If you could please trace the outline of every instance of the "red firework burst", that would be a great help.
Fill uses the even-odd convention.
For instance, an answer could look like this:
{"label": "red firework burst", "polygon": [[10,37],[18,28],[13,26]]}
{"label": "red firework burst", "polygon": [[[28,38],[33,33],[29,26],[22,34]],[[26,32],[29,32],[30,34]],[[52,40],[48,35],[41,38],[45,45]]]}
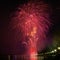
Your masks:
{"label": "red firework burst", "polygon": [[[15,29],[16,27],[18,32],[19,29],[22,33],[24,35],[22,36],[23,40],[23,44],[26,44],[27,48],[27,52],[28,51],[25,55],[29,55],[30,56],[30,60],[38,60],[34,57],[36,57],[35,54],[36,54],[38,49],[42,50],[40,49],[45,47],[44,46],[45,44],[44,45],[46,38],[46,34],[49,29],[50,24],[50,20],[49,15],[50,15],[49,10],[50,12],[48,5],[43,3],[44,2],[38,2],[40,3],[36,2],[33,3],[31,2],[28,3],[23,5],[21,9],[19,6],[19,9],[18,7],[19,11],[17,9],[17,13],[16,11],[15,14],[12,18],[11,22],[10,23],[10,27],[12,27],[11,30]],[[27,36],[28,39],[26,39]]]}

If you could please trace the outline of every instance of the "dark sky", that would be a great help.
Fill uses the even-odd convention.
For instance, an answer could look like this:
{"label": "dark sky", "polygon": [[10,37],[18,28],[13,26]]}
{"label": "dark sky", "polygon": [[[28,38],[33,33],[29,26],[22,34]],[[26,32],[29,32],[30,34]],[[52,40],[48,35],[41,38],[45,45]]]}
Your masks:
{"label": "dark sky", "polygon": [[[9,42],[4,38],[7,38],[6,34],[7,34],[6,30],[10,20],[9,21],[9,16],[12,12],[16,10],[16,8],[20,3],[20,5],[25,3],[29,1],[27,0],[16,0],[14,1],[10,0],[6,1],[6,0],[5,1],[3,0],[1,1],[0,2],[0,54],[4,54],[5,53],[6,54],[7,50],[10,50],[8,49],[10,48],[6,49],[9,45],[7,47],[6,42],[6,41]],[[54,35],[57,31],[59,35],[60,31],[60,1],[58,0],[51,0],[53,1],[49,0],[44,0],[45,2],[51,5],[53,11],[52,14],[52,21],[54,25],[52,27],[51,33]],[[10,51],[8,51],[8,52],[9,52]],[[5,52],[5,51],[6,51],[6,52]]]}

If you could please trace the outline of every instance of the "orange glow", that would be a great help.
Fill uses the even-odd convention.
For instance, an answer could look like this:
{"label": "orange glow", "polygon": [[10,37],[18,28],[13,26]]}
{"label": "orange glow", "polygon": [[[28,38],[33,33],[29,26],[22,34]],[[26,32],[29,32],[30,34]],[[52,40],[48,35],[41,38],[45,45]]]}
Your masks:
{"label": "orange glow", "polygon": [[[35,41],[38,39],[36,39],[37,29],[38,29],[36,24],[33,23],[34,19],[32,14],[31,13],[30,18],[29,17],[25,23],[26,31],[26,35],[31,37],[29,38],[30,44],[29,42],[30,46],[29,51],[30,56],[30,60],[37,60],[37,58],[36,53],[37,55],[36,49],[36,45]],[[34,44],[33,42],[34,40]],[[28,27],[28,28],[27,29],[27,27]]]}
{"label": "orange glow", "polygon": [[32,47],[31,52],[31,54],[30,59],[33,60],[37,60],[37,54],[34,47],[33,49]]}
{"label": "orange glow", "polygon": [[34,48],[31,48],[31,49],[32,54],[35,50]]}
{"label": "orange glow", "polygon": [[35,27],[33,27],[33,29],[30,34],[30,36],[34,37],[37,32],[37,28]]}

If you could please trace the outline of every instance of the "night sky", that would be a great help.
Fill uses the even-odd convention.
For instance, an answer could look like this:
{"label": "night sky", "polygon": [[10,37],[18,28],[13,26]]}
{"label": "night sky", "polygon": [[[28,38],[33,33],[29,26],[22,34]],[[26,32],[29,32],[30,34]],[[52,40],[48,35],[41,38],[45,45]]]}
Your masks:
{"label": "night sky", "polygon": [[[8,40],[9,38],[7,34],[9,33],[7,33],[8,29],[8,25],[10,21],[9,16],[12,12],[16,11],[16,8],[20,5],[28,2],[28,0],[21,0],[23,1],[19,0],[15,0],[15,1],[10,0],[6,1],[6,0],[5,1],[3,0],[1,1],[0,2],[0,54],[10,54],[11,52],[10,48],[12,48],[10,47],[14,45],[11,45],[15,42],[13,40],[12,42]],[[45,2],[51,5],[52,11],[52,16],[51,17],[53,25],[52,24],[51,31],[50,32],[52,37],[53,37],[53,41],[55,38],[54,37],[55,37],[59,38],[59,40],[60,40],[59,36],[60,36],[60,1],[58,0],[51,0],[53,1],[49,0],[44,0]],[[10,43],[9,44],[9,42],[10,42]],[[18,46],[18,48],[19,48],[19,47]],[[22,46],[22,48],[23,48],[23,47]],[[12,52],[13,52],[13,51],[12,50]],[[15,52],[15,54],[16,54],[16,53]]]}

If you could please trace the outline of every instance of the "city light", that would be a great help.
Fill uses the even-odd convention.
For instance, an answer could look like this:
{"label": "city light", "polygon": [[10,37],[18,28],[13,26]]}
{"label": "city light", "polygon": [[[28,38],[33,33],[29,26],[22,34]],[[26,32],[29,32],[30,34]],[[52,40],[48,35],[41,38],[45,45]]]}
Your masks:
{"label": "city light", "polygon": [[60,47],[58,47],[58,50],[60,50]]}

